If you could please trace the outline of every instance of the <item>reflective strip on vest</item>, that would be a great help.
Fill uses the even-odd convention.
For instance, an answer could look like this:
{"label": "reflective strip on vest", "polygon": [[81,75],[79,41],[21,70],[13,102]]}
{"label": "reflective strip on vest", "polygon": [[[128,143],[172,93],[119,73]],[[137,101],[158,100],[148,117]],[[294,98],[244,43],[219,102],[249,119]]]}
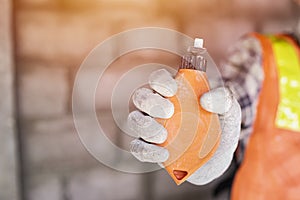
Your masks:
{"label": "reflective strip on vest", "polygon": [[279,87],[280,95],[280,99],[277,111],[276,119],[275,123],[278,128],[294,131],[300,132],[300,65],[299,56],[297,51],[295,47],[288,41],[284,38],[273,36],[267,36],[272,41],[272,45],[274,53],[275,61],[277,66],[278,72]]}

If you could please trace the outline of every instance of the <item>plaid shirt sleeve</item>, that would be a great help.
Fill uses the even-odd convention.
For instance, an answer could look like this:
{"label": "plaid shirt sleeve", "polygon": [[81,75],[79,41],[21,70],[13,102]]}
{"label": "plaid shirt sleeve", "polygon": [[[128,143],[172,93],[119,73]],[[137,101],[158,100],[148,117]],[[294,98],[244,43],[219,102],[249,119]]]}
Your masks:
{"label": "plaid shirt sleeve", "polygon": [[255,38],[251,37],[245,37],[240,40],[233,46],[229,50],[229,54],[226,59],[222,64],[221,72],[224,81],[227,86],[231,89],[239,103],[241,107],[242,111],[242,122],[241,127],[240,146],[242,155],[246,146],[250,135],[252,131],[253,124],[255,119],[256,112],[256,108],[258,100],[259,93],[261,89],[264,76],[262,65],[262,52],[260,44]]}

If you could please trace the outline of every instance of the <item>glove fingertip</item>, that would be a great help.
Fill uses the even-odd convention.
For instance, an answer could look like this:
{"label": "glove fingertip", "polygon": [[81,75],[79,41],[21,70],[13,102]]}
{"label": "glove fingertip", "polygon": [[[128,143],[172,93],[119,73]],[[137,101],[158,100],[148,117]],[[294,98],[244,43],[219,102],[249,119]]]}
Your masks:
{"label": "glove fingertip", "polygon": [[233,97],[228,89],[223,87],[219,87],[203,94],[200,98],[200,105],[207,111],[219,114],[223,114],[229,111],[233,103]]}
{"label": "glove fingertip", "polygon": [[144,162],[149,162],[153,163],[164,162],[169,158],[169,154],[168,150],[162,147],[156,146],[158,145],[149,144],[145,142],[138,139],[134,139],[130,144],[130,150],[133,156],[136,157],[139,161]]}
{"label": "glove fingertip", "polygon": [[151,73],[149,77],[149,84],[152,89],[158,93],[165,97],[171,97],[175,95],[177,91],[178,87],[176,81],[168,71],[164,69],[160,69]]}

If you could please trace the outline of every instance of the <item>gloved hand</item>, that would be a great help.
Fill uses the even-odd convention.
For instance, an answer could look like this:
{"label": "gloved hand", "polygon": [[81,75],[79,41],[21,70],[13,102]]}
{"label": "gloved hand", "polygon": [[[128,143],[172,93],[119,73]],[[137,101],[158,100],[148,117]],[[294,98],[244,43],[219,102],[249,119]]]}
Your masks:
{"label": "gloved hand", "polygon": [[[134,111],[129,114],[128,119],[128,125],[133,131],[138,139],[133,140],[131,143],[131,152],[137,159],[143,162],[161,163],[167,160],[169,156],[168,150],[162,147],[152,144],[146,143],[148,142],[160,144],[166,140],[168,134],[166,129],[152,117],[168,119],[174,114],[174,107],[172,103],[164,97],[170,97],[175,95],[177,90],[177,84],[168,71],[162,69],[153,72],[149,78],[149,84],[152,89],[142,88],[136,90],[133,95],[133,104],[141,111]],[[233,157],[234,152],[237,146],[240,133],[241,113],[240,107],[237,101],[233,96],[230,90],[224,87],[213,89],[201,96],[200,103],[203,108],[210,112],[219,114],[222,131],[220,144],[217,150],[211,159],[186,180],[197,185],[202,185],[210,182],[224,173],[229,166]],[[148,114],[149,116],[144,115],[142,112]],[[154,89],[157,93],[153,93]]]}

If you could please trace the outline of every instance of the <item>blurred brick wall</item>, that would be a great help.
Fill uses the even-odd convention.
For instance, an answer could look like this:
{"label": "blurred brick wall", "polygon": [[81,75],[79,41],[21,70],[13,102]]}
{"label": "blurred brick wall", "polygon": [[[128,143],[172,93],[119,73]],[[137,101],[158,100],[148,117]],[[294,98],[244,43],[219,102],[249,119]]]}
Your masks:
{"label": "blurred brick wall", "polygon": [[[292,2],[287,0],[209,0],[205,1],[193,0],[93,0],[15,0],[16,30],[16,58],[21,124],[21,131],[24,160],[25,195],[27,199],[75,200],[84,199],[88,200],[105,199],[151,199],[144,194],[152,194],[154,199],[164,199],[173,193],[177,199],[183,199],[185,193],[208,195],[206,191],[191,185],[187,184],[179,188],[174,186],[165,173],[159,172],[152,175],[136,175],[119,173],[109,169],[96,162],[88,153],[80,142],[73,124],[71,112],[71,97],[74,78],[81,63],[87,54],[98,44],[110,36],[128,29],[147,26],[155,26],[174,29],[193,37],[199,36],[205,39],[208,50],[217,63],[225,57],[227,48],[245,33],[253,31],[268,32],[278,32],[292,29],[296,22],[296,9]],[[129,68],[146,60],[154,60],[160,55],[156,52],[149,55],[145,53],[132,56],[130,60],[126,59],[119,59],[119,65]],[[106,76],[105,83],[108,89],[117,78],[122,70],[112,69]],[[114,124],[108,111],[107,116],[102,116],[104,123],[113,134],[118,134],[118,130]],[[110,102],[97,102],[97,110],[107,110]],[[85,88],[82,89],[82,104],[85,104]],[[168,59],[165,63],[173,63]],[[82,120],[89,120],[83,116]]]}

